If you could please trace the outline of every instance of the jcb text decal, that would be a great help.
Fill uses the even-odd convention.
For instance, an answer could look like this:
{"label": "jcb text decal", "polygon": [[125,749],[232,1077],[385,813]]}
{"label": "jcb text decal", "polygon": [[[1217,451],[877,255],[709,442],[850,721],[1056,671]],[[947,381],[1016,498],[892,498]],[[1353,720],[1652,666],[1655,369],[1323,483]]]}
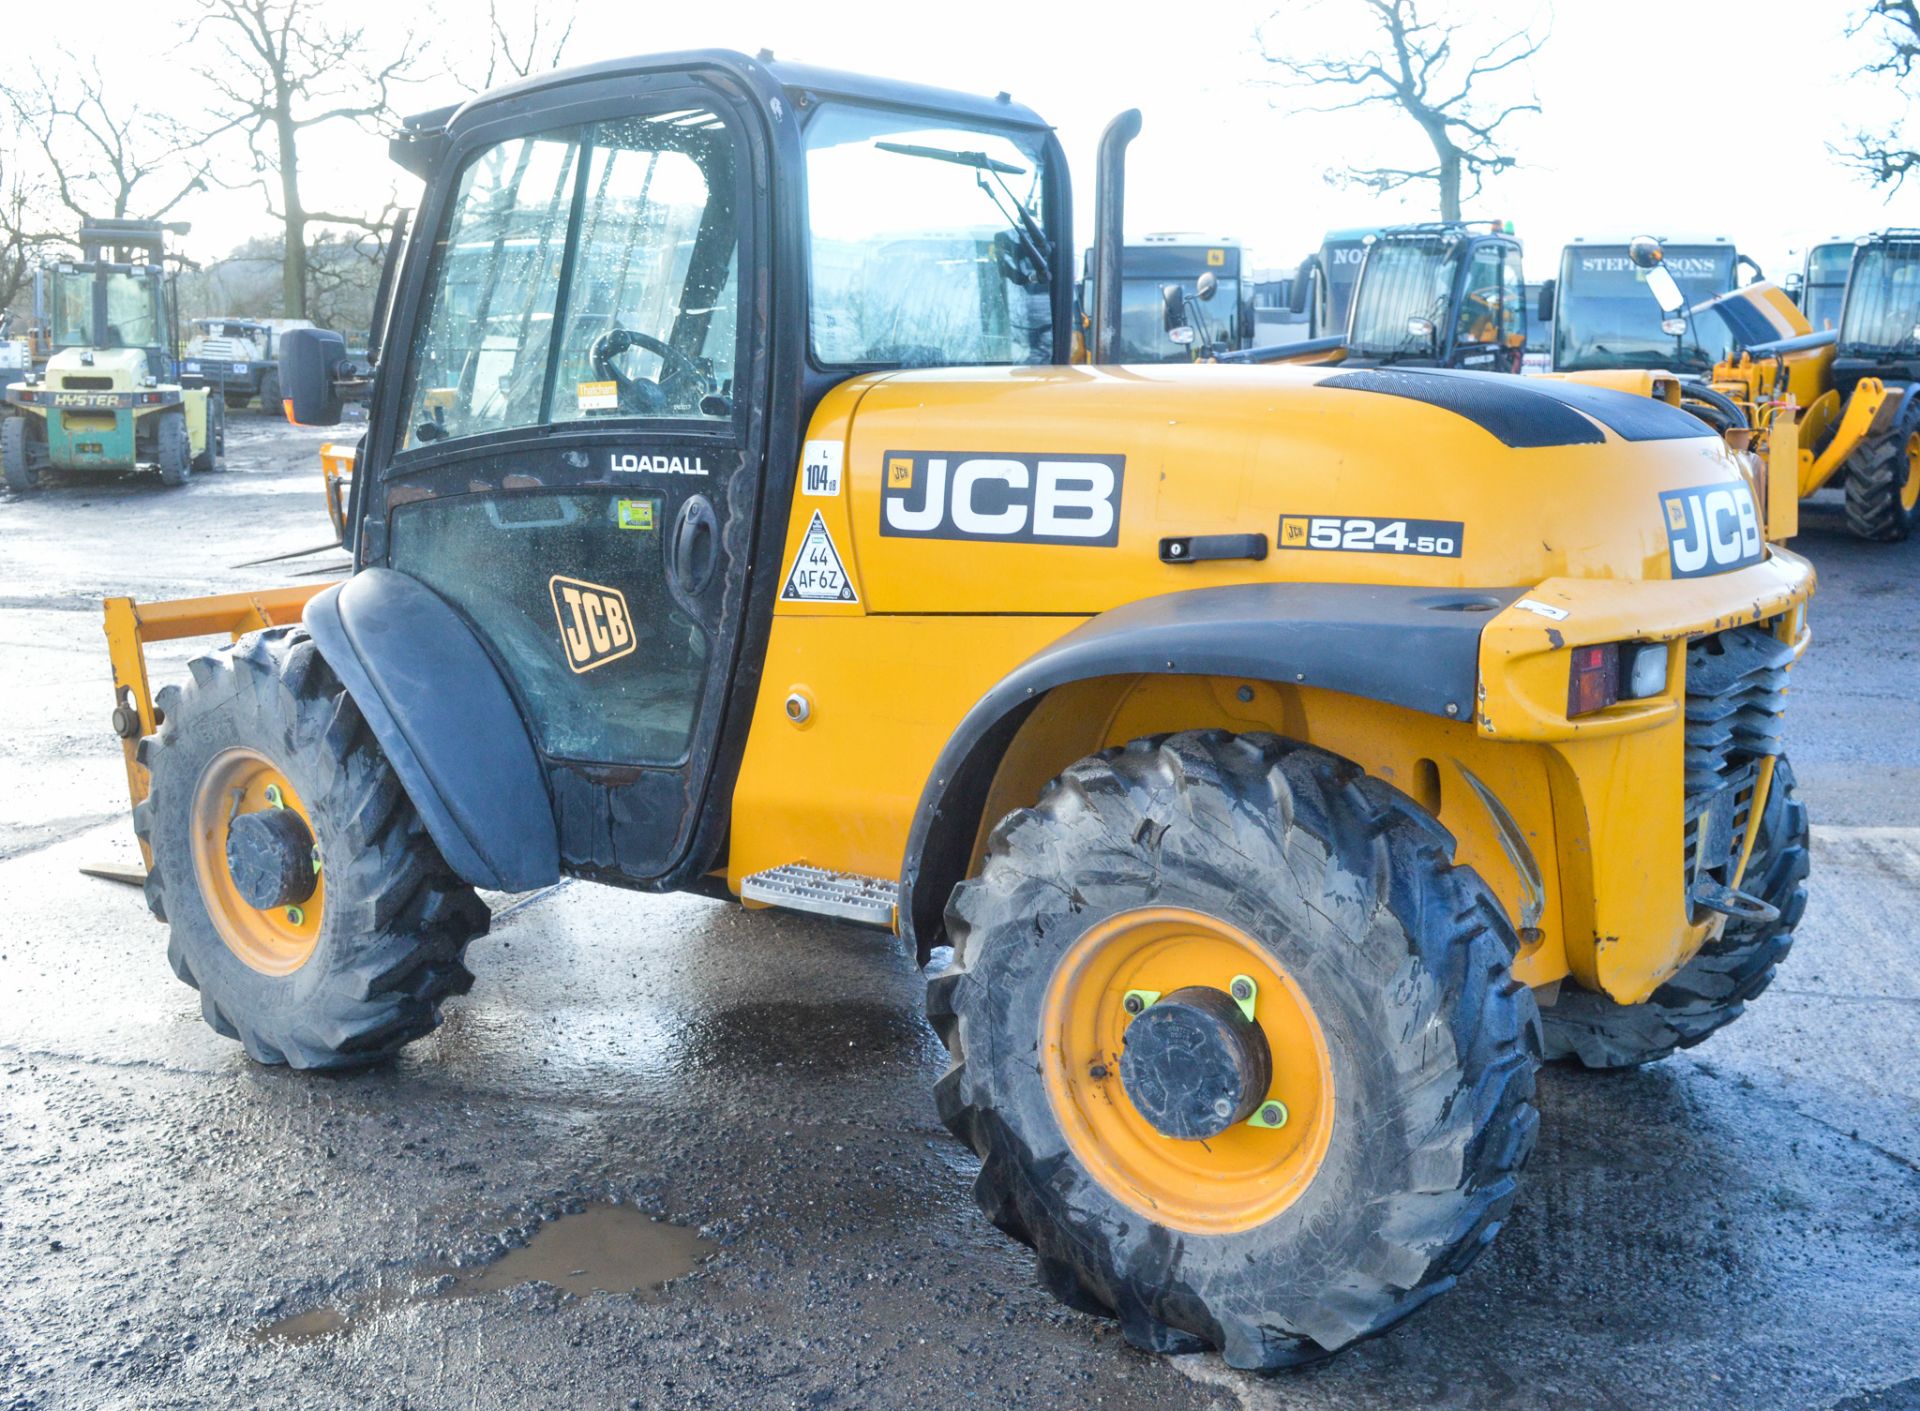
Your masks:
{"label": "jcb text decal", "polygon": [[1282,515],[1275,544],[1281,550],[1325,550],[1451,557],[1460,557],[1464,538],[1464,523],[1457,521],[1341,516]]}
{"label": "jcb text decal", "polygon": [[1672,578],[1683,578],[1721,573],[1759,562],[1765,548],[1752,492],[1744,482],[1737,482],[1662,493],[1659,500],[1669,546]]}
{"label": "jcb text decal", "polygon": [[1123,456],[899,451],[884,455],[880,533],[893,536],[1028,543],[1111,546],[1117,543],[1125,461]]}
{"label": "jcb text decal", "polygon": [[633,652],[636,644],[627,602],[619,589],[556,575],[550,579],[550,591],[567,663],[576,674],[587,672]]}

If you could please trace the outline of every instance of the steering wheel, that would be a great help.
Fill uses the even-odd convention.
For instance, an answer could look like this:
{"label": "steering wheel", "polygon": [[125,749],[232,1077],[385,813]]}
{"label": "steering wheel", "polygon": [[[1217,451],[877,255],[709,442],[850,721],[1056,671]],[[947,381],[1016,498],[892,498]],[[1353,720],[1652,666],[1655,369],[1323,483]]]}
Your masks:
{"label": "steering wheel", "polygon": [[[643,414],[665,412],[676,402],[681,406],[697,406],[702,397],[717,391],[708,373],[688,355],[660,338],[616,326],[593,341],[589,359],[597,377],[616,383],[620,411]],[[616,360],[634,347],[656,354],[663,363],[657,380],[630,375],[619,367]]]}

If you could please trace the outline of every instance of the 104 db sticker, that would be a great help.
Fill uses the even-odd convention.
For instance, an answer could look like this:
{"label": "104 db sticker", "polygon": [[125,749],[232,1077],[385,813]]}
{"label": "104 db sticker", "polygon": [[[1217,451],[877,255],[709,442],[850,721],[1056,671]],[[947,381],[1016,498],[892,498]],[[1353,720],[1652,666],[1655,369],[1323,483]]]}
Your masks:
{"label": "104 db sticker", "polygon": [[1369,517],[1282,515],[1276,543],[1281,550],[1313,550],[1460,557],[1464,534],[1463,521]]}

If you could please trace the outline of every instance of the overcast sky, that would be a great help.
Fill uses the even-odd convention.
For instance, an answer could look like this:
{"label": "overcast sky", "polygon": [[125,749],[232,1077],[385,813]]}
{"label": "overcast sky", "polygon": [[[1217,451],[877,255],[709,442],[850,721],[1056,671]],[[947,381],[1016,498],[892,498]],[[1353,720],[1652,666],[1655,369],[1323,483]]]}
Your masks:
{"label": "overcast sky", "polygon": [[[1404,116],[1385,111],[1325,116],[1291,114],[1299,98],[1274,88],[1255,33],[1302,53],[1339,45],[1353,0],[1313,0],[1285,5],[1222,0],[1196,5],[1050,0],[936,6],[860,0],[706,0],[694,5],[583,5],[567,55],[572,61],[685,47],[722,46],[987,93],[1005,89],[1057,125],[1076,176],[1076,242],[1091,238],[1094,148],[1107,118],[1127,105],[1144,111],[1128,183],[1129,231],[1200,230],[1239,237],[1262,265],[1291,267],[1328,227],[1432,217],[1430,186],[1397,200],[1328,185],[1321,174],[1343,156],[1398,165],[1426,161],[1424,141]],[[1920,184],[1888,203],[1827,151],[1852,126],[1889,114],[1885,85],[1852,77],[1866,47],[1844,38],[1844,22],[1861,0],[1748,0],[1737,7],[1678,0],[1636,7],[1611,1],[1429,0],[1431,12],[1473,13],[1486,30],[1551,25],[1551,38],[1530,71],[1543,111],[1509,124],[1521,168],[1493,183],[1467,214],[1512,219],[1527,244],[1529,277],[1549,276],[1563,242],[1577,234],[1726,234],[1777,277],[1807,240],[1920,221]],[[60,6],[18,6],[9,13],[10,67],[56,61],[55,45],[94,42],[107,77],[155,104],[189,109],[202,95],[187,69],[200,56],[185,40],[188,4],[94,2],[82,27]],[[471,0],[441,0],[436,22],[426,0],[386,0],[378,6],[333,4],[334,16],[371,13],[374,31],[419,27],[441,76],[410,88],[407,106],[425,109],[462,96],[448,70],[472,63],[485,9]],[[376,139],[344,123],[308,136],[308,205],[378,209],[390,185],[412,192]],[[209,258],[272,226],[254,191],[195,196],[178,214],[195,222],[189,252]]]}

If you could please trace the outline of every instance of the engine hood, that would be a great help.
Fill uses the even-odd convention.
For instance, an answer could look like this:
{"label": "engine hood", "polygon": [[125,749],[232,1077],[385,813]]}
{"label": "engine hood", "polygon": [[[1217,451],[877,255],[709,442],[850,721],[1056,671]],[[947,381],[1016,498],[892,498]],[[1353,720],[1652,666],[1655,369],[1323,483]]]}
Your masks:
{"label": "engine hood", "polygon": [[1365,583],[1459,589],[1533,585],[1549,578],[1662,579],[1732,573],[1768,553],[1742,462],[1696,418],[1650,399],[1578,384],[1447,370],[1200,366],[951,370],[881,374],[863,380],[843,448],[853,538],[870,611],[1097,612],[1148,594],[1250,581]]}
{"label": "engine hood", "polygon": [[110,378],[112,390],[127,390],[141,384],[149,374],[145,352],[136,348],[122,348],[87,350],[70,348],[58,351],[49,358],[45,370],[45,379],[50,386],[62,387],[67,376],[88,379]]}

